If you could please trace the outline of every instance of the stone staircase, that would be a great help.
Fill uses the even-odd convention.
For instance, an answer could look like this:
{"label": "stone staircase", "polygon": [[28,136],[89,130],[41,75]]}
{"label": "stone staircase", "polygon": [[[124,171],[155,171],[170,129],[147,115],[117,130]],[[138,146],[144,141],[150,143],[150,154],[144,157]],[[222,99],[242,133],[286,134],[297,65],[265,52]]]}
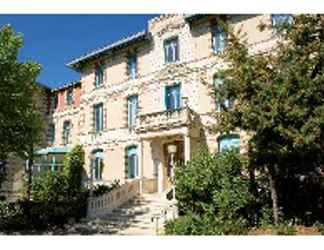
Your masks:
{"label": "stone staircase", "polygon": [[88,227],[89,226],[100,234],[121,235],[154,235],[163,234],[163,229],[165,221],[175,218],[177,215],[176,207],[174,202],[166,199],[164,194],[141,194],[112,212],[97,219],[93,219],[87,222]]}

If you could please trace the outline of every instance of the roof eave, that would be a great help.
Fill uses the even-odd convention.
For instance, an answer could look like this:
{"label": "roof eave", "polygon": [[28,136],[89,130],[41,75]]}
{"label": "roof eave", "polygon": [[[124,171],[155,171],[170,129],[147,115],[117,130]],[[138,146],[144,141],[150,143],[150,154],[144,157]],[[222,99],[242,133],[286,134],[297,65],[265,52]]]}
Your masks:
{"label": "roof eave", "polygon": [[85,55],[75,59],[70,62],[66,64],[66,66],[73,69],[77,71],[81,71],[80,70],[84,64],[97,58],[114,52],[115,51],[143,41],[149,40],[149,34],[145,31],[143,31],[138,33],[131,39],[125,38],[124,41],[117,41],[117,42],[110,45],[108,45],[100,49],[98,49]]}

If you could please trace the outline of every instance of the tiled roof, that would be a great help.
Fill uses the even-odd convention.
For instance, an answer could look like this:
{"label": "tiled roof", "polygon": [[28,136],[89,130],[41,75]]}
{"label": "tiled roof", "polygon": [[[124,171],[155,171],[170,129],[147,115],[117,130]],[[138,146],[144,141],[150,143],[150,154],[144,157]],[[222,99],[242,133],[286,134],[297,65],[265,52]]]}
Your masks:
{"label": "tiled roof", "polygon": [[78,81],[72,81],[67,83],[66,83],[58,87],[54,88],[52,88],[52,92],[53,92],[64,89],[71,87],[75,85],[80,84],[80,82]]}
{"label": "tiled roof", "polygon": [[85,62],[86,60],[90,60],[96,57],[114,49],[120,48],[120,47],[129,45],[130,43],[138,41],[144,39],[148,38],[147,33],[144,29],[143,31],[130,35],[121,39],[116,42],[100,47],[81,56],[72,60],[69,63],[65,64],[69,67],[77,69],[78,67],[81,62]]}

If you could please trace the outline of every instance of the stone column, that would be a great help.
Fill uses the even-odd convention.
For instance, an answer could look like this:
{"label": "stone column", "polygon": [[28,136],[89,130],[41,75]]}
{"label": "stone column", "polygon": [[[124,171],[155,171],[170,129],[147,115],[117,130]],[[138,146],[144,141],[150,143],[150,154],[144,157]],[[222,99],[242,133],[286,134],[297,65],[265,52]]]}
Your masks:
{"label": "stone column", "polygon": [[191,157],[191,140],[189,135],[187,134],[185,134],[184,137],[184,159],[186,164],[187,162],[188,161],[189,161]]}

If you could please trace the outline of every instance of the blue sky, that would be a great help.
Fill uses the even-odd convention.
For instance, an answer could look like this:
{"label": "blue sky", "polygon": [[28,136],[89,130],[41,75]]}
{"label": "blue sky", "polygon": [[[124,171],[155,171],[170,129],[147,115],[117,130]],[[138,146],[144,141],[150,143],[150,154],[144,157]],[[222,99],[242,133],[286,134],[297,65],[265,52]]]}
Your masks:
{"label": "blue sky", "polygon": [[38,62],[42,65],[43,69],[38,79],[43,84],[53,87],[58,86],[70,81],[79,79],[79,74],[65,66],[68,61],[98,47],[115,41],[127,35],[147,28],[147,21],[157,15],[119,15],[115,14],[99,15],[74,15],[0,15],[0,27],[7,23],[11,24],[16,31],[22,33],[24,38],[24,45],[20,52],[19,60],[34,60]]}

